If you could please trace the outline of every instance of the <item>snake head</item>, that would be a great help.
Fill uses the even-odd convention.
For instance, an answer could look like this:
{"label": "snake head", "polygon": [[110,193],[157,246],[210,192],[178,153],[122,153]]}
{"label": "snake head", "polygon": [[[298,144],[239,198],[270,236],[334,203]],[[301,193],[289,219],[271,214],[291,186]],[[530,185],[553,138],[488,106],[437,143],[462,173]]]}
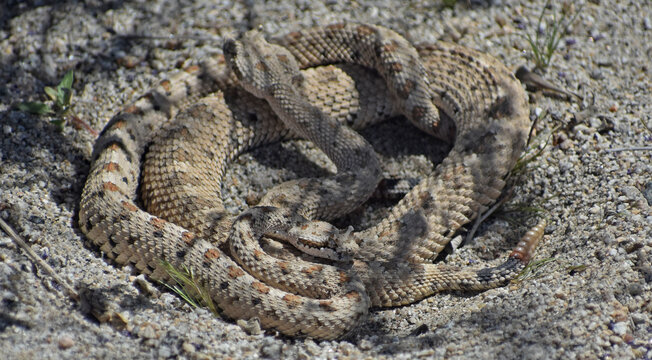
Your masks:
{"label": "snake head", "polygon": [[243,48],[242,44],[237,40],[233,38],[226,38],[222,47],[224,56],[229,67],[234,73],[239,80],[244,76],[238,63],[239,54],[243,54]]}
{"label": "snake head", "polygon": [[303,82],[303,78],[296,60],[288,50],[278,45],[268,43],[264,38],[261,32],[257,30],[249,30],[238,40],[232,38],[226,39],[223,45],[223,51],[227,64],[236,76],[245,90],[260,98],[270,98],[278,88],[290,88],[295,87]]}

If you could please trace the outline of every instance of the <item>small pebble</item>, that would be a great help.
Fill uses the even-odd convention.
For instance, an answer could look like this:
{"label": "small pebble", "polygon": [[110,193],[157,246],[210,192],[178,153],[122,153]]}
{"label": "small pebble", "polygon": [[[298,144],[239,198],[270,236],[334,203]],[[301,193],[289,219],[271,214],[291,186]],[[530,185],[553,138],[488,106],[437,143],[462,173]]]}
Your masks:
{"label": "small pebble", "polygon": [[643,292],[643,287],[641,284],[637,283],[632,283],[628,285],[628,292],[633,296],[641,295]]}
{"label": "small pebble", "polygon": [[507,21],[503,15],[499,14],[498,13],[495,17],[495,20],[496,22],[501,28],[505,26],[507,22]]}
{"label": "small pebble", "polygon": [[260,321],[256,318],[253,318],[248,320],[240,319],[236,321],[236,324],[242,328],[247,334],[252,335],[258,335],[262,333],[262,330],[260,325]]}
{"label": "small pebble", "polygon": [[116,59],[116,63],[119,65],[128,69],[131,69],[137,66],[139,62],[138,58],[135,57],[130,55],[126,55],[124,56]]}
{"label": "small pebble", "polygon": [[645,30],[649,30],[652,29],[652,21],[649,16],[643,19],[643,27]]}
{"label": "small pebble", "polygon": [[251,191],[249,191],[245,199],[247,205],[252,206],[256,204],[260,201],[261,197],[259,193]]}
{"label": "small pebble", "polygon": [[593,41],[597,42],[605,38],[605,35],[601,33],[599,33],[592,35],[591,38]]}
{"label": "small pebble", "polygon": [[162,345],[158,348],[158,358],[161,359],[169,358],[172,354],[172,352],[168,346]]}
{"label": "small pebble", "polygon": [[196,350],[194,346],[190,343],[186,341],[182,345],[182,350],[186,353],[191,354],[196,352]]}
{"label": "small pebble", "polygon": [[621,337],[623,341],[629,344],[631,344],[635,339],[633,335],[629,333],[625,333],[627,334],[622,335],[622,337]]}
{"label": "small pebble", "polygon": [[622,344],[623,342],[622,337],[613,335],[609,337],[609,340],[611,344]]}
{"label": "small pebble", "polygon": [[649,206],[652,206],[652,181],[646,184],[644,189],[643,191],[643,195],[647,202]]}
{"label": "small pebble", "polygon": [[364,339],[360,341],[358,345],[361,350],[369,350],[373,348],[373,344],[369,341],[365,339]]}
{"label": "small pebble", "polygon": [[601,70],[597,69],[595,69],[591,71],[589,75],[592,79],[597,80],[601,80],[605,77],[604,76]]}
{"label": "small pebble", "polygon": [[136,286],[146,295],[151,297],[158,298],[161,294],[159,290],[152,285],[151,282],[148,281],[143,274],[139,274],[141,275],[136,276],[133,281]]}
{"label": "small pebble", "polygon": [[58,347],[61,349],[65,349],[63,350],[70,348],[75,345],[75,342],[70,336],[66,335],[62,335],[58,340]]}
{"label": "small pebble", "polygon": [[612,60],[606,57],[600,57],[596,59],[595,62],[598,66],[605,67],[609,67],[613,65],[613,64]]}
{"label": "small pebble", "polygon": [[157,335],[155,330],[151,324],[146,324],[142,326],[141,326],[138,332],[139,336],[145,339],[152,339],[157,338]]}
{"label": "small pebble", "polygon": [[620,310],[615,310],[611,315],[612,319],[617,322],[623,322],[627,320],[627,315],[624,311]]}

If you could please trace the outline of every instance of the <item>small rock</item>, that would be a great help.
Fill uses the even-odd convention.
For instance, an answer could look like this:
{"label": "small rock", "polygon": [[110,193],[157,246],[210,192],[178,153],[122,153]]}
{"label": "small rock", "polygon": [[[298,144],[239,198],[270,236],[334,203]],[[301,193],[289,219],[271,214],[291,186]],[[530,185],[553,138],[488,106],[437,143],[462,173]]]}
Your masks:
{"label": "small rock", "polygon": [[589,209],[589,213],[594,214],[600,214],[602,210],[599,205],[595,205],[597,206],[594,206]]}
{"label": "small rock", "polygon": [[337,351],[341,353],[345,357],[349,357],[355,353],[356,351],[355,347],[350,343],[346,342],[342,342],[338,347]]}
{"label": "small rock", "polygon": [[62,335],[58,340],[58,347],[61,349],[67,349],[72,347],[75,343],[73,339],[70,336],[66,335]]}
{"label": "small rock", "polygon": [[415,336],[417,336],[428,332],[429,330],[429,329],[428,325],[424,324],[422,324],[420,325],[410,332],[410,335]]}
{"label": "small rock", "polygon": [[359,346],[360,349],[365,351],[368,350],[372,349],[373,345],[371,342],[365,339],[364,339],[360,341],[358,346]]}
{"label": "small rock", "polygon": [[556,121],[561,121],[563,117],[562,113],[558,111],[554,110],[550,110],[549,112],[552,119]]}
{"label": "small rock", "polygon": [[558,143],[559,148],[564,151],[569,149],[572,148],[573,144],[571,140],[564,134],[562,135],[564,136],[559,136]]}
{"label": "small rock", "polygon": [[596,42],[599,41],[605,38],[606,37],[605,34],[601,33],[595,33],[591,35],[591,37],[595,43]]}
{"label": "small rock", "polygon": [[589,74],[592,79],[597,80],[602,80],[604,77],[603,72],[598,69],[594,69]]}
{"label": "small rock", "polygon": [[252,206],[256,204],[260,201],[260,194],[256,192],[250,191],[247,195],[245,200],[247,204],[247,205]]}
{"label": "small rock", "polygon": [[559,299],[564,300],[567,298],[567,294],[562,290],[560,289],[556,291],[555,290],[554,297],[555,297]]}
{"label": "small rock", "polygon": [[589,125],[593,128],[598,130],[602,128],[602,122],[600,119],[596,118],[590,118],[588,121]]}
{"label": "small rock", "polygon": [[652,29],[652,20],[651,22],[650,17],[645,17],[643,20],[643,27],[645,30],[649,30]]}
{"label": "small rock", "polygon": [[138,288],[146,295],[151,297],[158,298],[161,294],[159,290],[154,287],[145,277],[143,274],[141,274],[136,277],[135,277],[133,281],[137,288]]}
{"label": "small rock", "polygon": [[125,56],[117,58],[116,61],[118,65],[126,68],[129,69],[133,68],[137,66],[139,62],[139,59],[134,56],[129,55],[125,55]]}
{"label": "small rock", "polygon": [[631,294],[629,295],[635,296],[639,295],[643,293],[643,287],[638,283],[632,283],[628,285],[628,292]]}
{"label": "small rock", "polygon": [[635,339],[633,335],[629,333],[626,333],[621,337],[623,341],[624,341],[629,344],[631,344]]}
{"label": "small rock", "polygon": [[157,335],[155,330],[151,324],[148,323],[142,326],[141,326],[138,332],[139,336],[145,339],[152,339],[157,338]]}
{"label": "small rock", "polygon": [[[642,248],[645,245],[641,242],[632,242],[625,244],[624,248],[627,253],[629,254]],[[632,219],[634,217],[633,215]]]}
{"label": "small rock", "polygon": [[605,232],[601,234],[602,236],[602,241],[603,241],[605,245],[609,246],[613,245],[616,241],[615,236],[610,232]]}
{"label": "small rock", "polygon": [[599,327],[599,324],[597,322],[593,321],[590,323],[589,324],[587,328],[589,331],[593,331]]}
{"label": "small rock", "polygon": [[647,201],[649,206],[652,206],[652,181],[647,183],[644,190],[643,191],[643,195],[644,197]]}
{"label": "small rock", "polygon": [[241,319],[237,320],[236,324],[242,328],[247,334],[252,335],[258,335],[262,333],[262,328],[261,330],[260,322],[258,318],[252,318],[248,320],[245,320]]}
{"label": "small rock", "polygon": [[496,22],[501,28],[505,26],[507,22],[506,18],[503,15],[499,14],[498,14],[495,16],[495,20]]}
{"label": "small rock", "polygon": [[583,333],[582,329],[580,327],[574,326],[571,330],[571,335],[576,338],[579,338]]}
{"label": "small rock", "polygon": [[262,354],[264,358],[277,359],[279,359],[281,354],[281,344],[270,341],[262,346],[261,350],[261,354]]}
{"label": "small rock", "polygon": [[306,350],[309,354],[309,355],[313,355],[309,358],[312,358],[320,354],[321,350],[319,346],[312,340],[311,339],[307,339],[304,341],[304,345]]}
{"label": "small rock", "polygon": [[641,324],[645,322],[646,321],[646,317],[645,314],[637,313],[632,313],[631,316],[631,318],[635,325],[636,324]]}
{"label": "small rock", "polygon": [[583,140],[587,140],[591,138],[589,135],[595,133],[596,130],[587,126],[583,124],[577,124],[573,129],[575,138]]}
{"label": "small rock", "polygon": [[171,355],[172,357],[172,352],[168,346],[162,345],[158,348],[158,358],[169,358]]}
{"label": "small rock", "polygon": [[613,324],[612,331],[616,334],[620,336],[624,335],[627,331],[627,323],[625,322],[617,322]]}
{"label": "small rock", "polygon": [[595,61],[598,66],[605,67],[609,67],[613,65],[613,63],[611,59],[604,57],[600,57],[595,60]]}
{"label": "small rock", "polygon": [[611,344],[619,344],[623,343],[623,342],[622,338],[618,336],[613,336],[613,335],[609,337],[609,340]]}
{"label": "small rock", "polygon": [[629,185],[628,185],[621,187],[620,192],[623,194],[627,201],[636,202],[634,201],[642,200],[641,197],[641,193],[636,187]]}
{"label": "small rock", "polygon": [[612,104],[609,108],[609,111],[613,113],[617,112],[618,108],[618,104],[616,103]]}
{"label": "small rock", "polygon": [[184,342],[182,345],[182,350],[186,353],[191,354],[195,352],[196,350],[194,346],[190,343],[188,342]]}

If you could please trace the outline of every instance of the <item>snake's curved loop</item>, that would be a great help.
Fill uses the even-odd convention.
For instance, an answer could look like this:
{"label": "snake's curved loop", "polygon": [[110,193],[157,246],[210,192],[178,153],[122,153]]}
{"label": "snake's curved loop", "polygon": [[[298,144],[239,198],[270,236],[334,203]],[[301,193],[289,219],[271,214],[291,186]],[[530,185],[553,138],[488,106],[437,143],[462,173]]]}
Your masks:
{"label": "snake's curved loop", "polygon": [[[292,75],[290,81],[301,88],[308,101],[333,117],[336,124],[346,123],[357,129],[399,112],[407,116],[422,130],[456,143],[447,158],[400,201],[383,221],[367,230],[341,233],[353,241],[353,261],[335,262],[304,257],[299,250],[288,257],[267,255],[257,238],[277,234],[298,238],[303,247],[351,243],[347,241],[312,240],[300,229],[314,219],[327,219],[351,209],[329,202],[335,190],[323,191],[324,182],[347,179],[293,180],[271,191],[261,204],[236,217],[225,212],[220,196],[225,164],[243,151],[262,144],[322,131],[286,127],[272,112],[269,105],[237,88],[234,80],[224,73],[224,62],[188,71],[160,84],[112,119],[96,143],[93,164],[81,198],[79,221],[81,229],[108,257],[121,264],[131,263],[142,272],[159,279],[167,277],[160,260],[192,269],[225,314],[233,318],[258,318],[264,328],[273,328],[287,335],[331,339],[349,332],[366,315],[368,307],[407,304],[444,289],[484,289],[506,283],[527,263],[544,227],[527,236],[503,265],[494,268],[460,269],[428,263],[450,240],[455,231],[496,199],[504,185],[503,178],[523,150],[528,128],[527,101],[518,81],[497,60],[457,45],[438,43],[415,49],[388,29],[373,25],[339,24],[289,34],[277,42],[293,55],[301,69],[343,61],[378,69],[385,81],[366,70],[348,65],[303,70],[303,81]],[[376,170],[378,166],[358,161],[337,167],[343,177],[359,166]],[[345,190],[364,195],[380,175],[372,170],[363,182],[366,187]],[[141,158],[149,146],[140,194],[148,212],[138,206]],[[326,139],[312,139],[329,153],[328,140],[340,140],[339,134],[328,133]],[[260,275],[260,263],[280,276]],[[252,257],[244,261],[233,261],[234,253]],[[227,237],[243,239],[248,243],[227,242]],[[291,194],[313,194],[298,200]],[[257,218],[267,218],[261,227],[255,224]],[[357,197],[348,207],[364,202]],[[339,132],[347,128],[335,125]]]}

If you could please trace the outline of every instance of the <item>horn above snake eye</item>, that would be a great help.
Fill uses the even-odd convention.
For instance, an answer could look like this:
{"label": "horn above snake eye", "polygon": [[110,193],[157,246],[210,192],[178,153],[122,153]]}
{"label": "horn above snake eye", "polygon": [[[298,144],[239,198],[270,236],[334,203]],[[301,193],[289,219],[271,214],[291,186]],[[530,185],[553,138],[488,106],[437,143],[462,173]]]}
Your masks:
{"label": "horn above snake eye", "polygon": [[227,59],[232,59],[237,54],[238,50],[238,42],[234,39],[226,39],[224,43],[222,48],[224,55]]}

